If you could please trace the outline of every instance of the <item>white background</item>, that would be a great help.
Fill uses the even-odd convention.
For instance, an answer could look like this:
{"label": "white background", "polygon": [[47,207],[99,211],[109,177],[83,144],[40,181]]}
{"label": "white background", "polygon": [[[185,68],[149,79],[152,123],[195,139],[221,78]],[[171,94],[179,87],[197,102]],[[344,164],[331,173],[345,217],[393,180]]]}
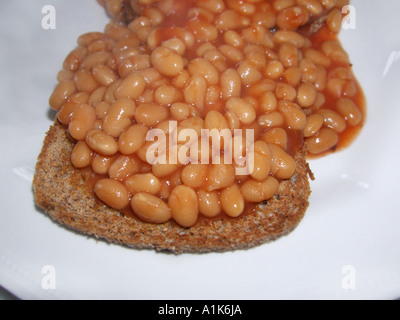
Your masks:
{"label": "white background", "polygon": [[[275,242],[246,251],[197,255],[186,254],[178,256],[150,251],[138,251],[104,243],[66,230],[54,223],[34,206],[31,184],[36,158],[40,151],[44,135],[51,123],[53,114],[49,113],[48,98],[56,83],[56,76],[66,55],[76,46],[76,39],[80,34],[91,31],[102,31],[108,20],[102,8],[93,0],[1,0],[0,5],[0,172],[0,285],[21,299],[394,299],[400,297],[400,172],[399,168],[400,70],[400,38],[397,33],[400,28],[400,2],[396,0],[353,0],[352,4],[356,10],[356,30],[343,30],[341,37],[354,65],[354,70],[364,89],[368,104],[368,121],[361,135],[349,149],[327,158],[310,161],[317,180],[313,183],[309,209],[303,221],[292,234]],[[56,9],[56,30],[42,30],[42,6],[52,4]],[[44,289],[42,269],[48,265],[54,267],[56,289]],[[348,289],[343,284],[348,265],[354,273],[355,287]]]}

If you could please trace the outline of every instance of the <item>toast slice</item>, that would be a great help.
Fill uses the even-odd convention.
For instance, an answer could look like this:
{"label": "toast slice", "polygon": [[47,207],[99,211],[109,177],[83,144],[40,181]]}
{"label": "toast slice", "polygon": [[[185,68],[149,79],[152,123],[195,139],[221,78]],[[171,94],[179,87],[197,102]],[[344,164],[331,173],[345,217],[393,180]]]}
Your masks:
{"label": "toast slice", "polygon": [[257,204],[255,211],[236,218],[226,218],[200,219],[196,225],[190,228],[185,228],[172,221],[162,224],[147,223],[133,217],[126,216],[102,203],[89,188],[84,172],[74,169],[70,161],[70,155],[73,144],[69,138],[66,130],[56,119],[45,137],[43,148],[38,158],[33,184],[34,195],[37,205],[54,220],[63,225],[78,232],[114,243],[138,249],[155,249],[159,251],[168,251],[176,254],[189,253],[220,252],[241,249],[246,249],[275,240],[293,231],[302,219],[309,204],[310,188],[309,179],[313,177],[306,160],[306,151],[303,147],[296,155],[297,168],[293,177],[289,180],[282,182],[278,191],[270,200]]}

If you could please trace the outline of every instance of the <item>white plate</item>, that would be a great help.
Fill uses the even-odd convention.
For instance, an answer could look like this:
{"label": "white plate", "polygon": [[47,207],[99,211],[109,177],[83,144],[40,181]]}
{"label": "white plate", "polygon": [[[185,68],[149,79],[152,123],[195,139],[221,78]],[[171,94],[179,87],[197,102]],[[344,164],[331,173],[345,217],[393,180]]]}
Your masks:
{"label": "white plate", "polygon": [[[400,195],[399,145],[400,93],[400,39],[396,32],[400,29],[400,2],[396,0],[375,1],[369,0],[354,0],[352,4],[356,10],[356,29],[344,30],[340,36],[354,63],[354,70],[364,89],[368,102],[368,121],[361,135],[349,149],[332,156],[310,162],[317,180],[312,183],[312,194],[310,207],[303,221],[292,234],[275,242],[249,250],[217,254],[192,255],[188,254],[177,256],[146,251],[137,251],[101,242],[66,230],[56,224],[34,207],[31,185],[33,170],[44,136],[51,123],[48,108],[48,98],[56,82],[56,75],[66,55],[75,47],[77,37],[86,31],[102,31],[108,19],[95,0],[80,1],[76,0],[5,0],[0,2],[0,63],[1,95],[0,120],[1,174],[0,191],[1,203],[0,242],[0,284],[21,299],[382,299],[400,298]],[[56,10],[56,30],[42,28],[42,7],[51,4]]]}

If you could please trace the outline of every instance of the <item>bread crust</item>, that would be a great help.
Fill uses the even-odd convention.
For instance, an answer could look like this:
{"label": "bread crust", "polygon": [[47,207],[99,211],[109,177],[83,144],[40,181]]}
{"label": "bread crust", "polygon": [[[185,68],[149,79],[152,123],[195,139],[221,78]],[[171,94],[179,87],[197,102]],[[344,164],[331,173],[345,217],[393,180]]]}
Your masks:
{"label": "bread crust", "polygon": [[70,161],[70,154],[74,143],[68,138],[67,130],[56,120],[47,133],[44,142],[42,150],[38,158],[33,183],[34,196],[36,204],[55,221],[69,228],[84,234],[133,248],[172,252],[176,254],[185,253],[195,253],[218,252],[252,248],[261,244],[275,240],[292,232],[298,225],[302,219],[309,204],[310,188],[309,180],[311,172],[306,159],[306,150],[302,149],[296,156],[297,168],[292,179],[281,183],[279,191],[272,199],[257,205],[257,211],[234,218],[225,218],[202,219],[194,227],[186,228],[180,226],[172,220],[163,224],[155,224],[144,222],[138,219],[125,216],[120,212],[109,207],[101,202],[88,187],[87,181],[81,171],[74,169]]}

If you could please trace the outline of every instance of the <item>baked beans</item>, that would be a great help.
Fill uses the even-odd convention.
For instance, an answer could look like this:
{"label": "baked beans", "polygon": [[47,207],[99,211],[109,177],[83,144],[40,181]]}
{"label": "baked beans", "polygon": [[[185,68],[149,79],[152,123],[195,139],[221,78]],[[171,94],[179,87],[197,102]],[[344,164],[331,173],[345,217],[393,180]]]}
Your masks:
{"label": "baked beans", "polygon": [[[362,127],[365,119],[360,88],[352,74],[349,56],[336,38],[341,26],[341,8],[348,0],[244,0],[138,1],[100,0],[114,19],[100,32],[87,33],[78,38],[78,47],[67,56],[57,77],[59,82],[49,100],[50,107],[57,111],[57,118],[67,129],[74,142],[70,161],[76,169],[90,168],[95,176],[94,192],[101,201],[118,210],[132,210],[138,218],[151,223],[163,223],[172,220],[183,227],[194,226],[201,215],[208,218],[223,216],[236,218],[248,212],[247,205],[269,200],[275,195],[281,183],[292,178],[296,169],[295,153],[305,145],[309,156],[321,156],[339,148],[349,134]],[[167,145],[154,150],[152,141],[148,141],[148,133],[155,128],[164,134]],[[235,159],[242,159],[252,149],[254,162],[248,168],[247,176],[236,172],[246,164],[236,163]],[[229,139],[238,129],[245,133],[233,150],[229,149]],[[193,129],[198,139],[174,141],[186,129]],[[188,163],[176,163],[170,155],[174,153],[186,156]],[[322,16],[321,28],[308,32],[310,24]],[[212,134],[203,130],[217,131],[218,149]],[[126,9],[136,13],[127,21]],[[198,156],[199,163],[192,163],[194,153]],[[249,138],[246,130],[251,130],[255,141]],[[215,151],[223,152],[224,157],[214,155]],[[159,161],[165,155],[166,163]]]}

